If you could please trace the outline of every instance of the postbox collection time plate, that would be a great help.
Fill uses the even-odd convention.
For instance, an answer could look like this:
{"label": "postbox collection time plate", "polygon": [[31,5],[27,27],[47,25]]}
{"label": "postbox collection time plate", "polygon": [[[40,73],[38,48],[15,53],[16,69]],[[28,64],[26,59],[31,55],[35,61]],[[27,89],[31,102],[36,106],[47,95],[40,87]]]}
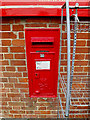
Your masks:
{"label": "postbox collection time plate", "polygon": [[42,69],[46,70],[50,70],[50,61],[36,61],[36,70],[44,70]]}

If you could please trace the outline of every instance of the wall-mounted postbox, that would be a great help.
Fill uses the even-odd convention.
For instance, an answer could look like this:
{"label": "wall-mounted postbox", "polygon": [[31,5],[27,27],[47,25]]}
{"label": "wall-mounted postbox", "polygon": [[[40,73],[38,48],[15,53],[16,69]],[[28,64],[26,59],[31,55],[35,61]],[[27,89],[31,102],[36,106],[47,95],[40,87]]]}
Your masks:
{"label": "wall-mounted postbox", "polygon": [[60,33],[60,29],[50,29],[46,28],[40,29],[40,28],[38,29],[26,29],[25,31],[26,45],[27,61],[28,73],[29,83],[29,87],[30,97],[56,97],[57,95],[57,89],[58,71],[58,67],[59,55],[59,51]]}

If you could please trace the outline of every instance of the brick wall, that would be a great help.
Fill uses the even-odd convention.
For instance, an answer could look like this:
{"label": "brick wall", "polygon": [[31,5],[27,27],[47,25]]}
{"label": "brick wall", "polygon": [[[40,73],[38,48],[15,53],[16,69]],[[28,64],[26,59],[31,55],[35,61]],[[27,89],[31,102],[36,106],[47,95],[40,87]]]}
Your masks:
{"label": "brick wall", "polygon": [[[0,46],[1,51],[0,56],[1,60],[0,65],[1,65],[0,69],[1,73],[0,79],[0,88],[1,86],[0,93],[0,102],[2,106],[2,108],[0,105],[1,112],[1,116],[7,118],[29,118],[33,117],[37,118],[56,118],[57,116],[57,107],[58,99],[56,98],[46,98],[48,99],[42,98],[32,98],[32,100],[29,96],[29,91],[28,80],[27,69],[25,43],[25,31],[24,33],[25,28],[41,28],[39,27],[48,28],[57,28],[61,26],[59,17],[16,17],[10,18],[12,17],[5,17],[7,18],[2,18],[2,23],[1,28],[2,32],[0,32],[2,38],[1,41],[1,48]],[[89,59],[90,57],[88,53],[90,52],[90,48],[89,47],[90,43],[89,38],[90,40],[90,36],[88,32],[89,26],[88,24],[83,24],[82,26],[78,25],[78,27],[82,30],[78,30],[77,39],[76,55],[75,60],[75,70],[74,74],[77,75],[77,74],[82,75],[88,75],[90,67],[89,66]],[[64,22],[63,29],[63,41],[62,46],[63,44],[62,51],[61,74],[62,75],[66,75],[67,71],[67,47],[66,30],[66,26]],[[81,108],[76,106],[76,107],[71,106],[70,118],[71,117],[88,117],[88,106],[86,106],[86,108],[81,106]],[[60,93],[63,103],[63,107],[65,111],[65,104],[64,95],[60,88]],[[73,40],[73,30],[71,30],[71,52],[72,52]],[[80,114],[78,114],[78,110],[79,111],[81,110]],[[74,27],[72,23],[71,28]],[[85,27],[85,30],[81,29]],[[76,84],[79,86],[82,84]],[[87,85],[83,87],[87,88]],[[88,78],[87,80],[85,79],[88,83]],[[72,56],[72,54],[71,53],[71,58]],[[87,21],[87,19],[84,20]]]}

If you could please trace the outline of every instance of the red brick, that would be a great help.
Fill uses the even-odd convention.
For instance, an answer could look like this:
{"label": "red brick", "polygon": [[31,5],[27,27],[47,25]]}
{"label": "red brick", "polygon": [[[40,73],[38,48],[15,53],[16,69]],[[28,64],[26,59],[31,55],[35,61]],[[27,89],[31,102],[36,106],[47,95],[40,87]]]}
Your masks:
{"label": "red brick", "polygon": [[17,82],[17,78],[8,78],[9,82],[9,83],[13,83]]}
{"label": "red brick", "polygon": [[[0,83],[0,87],[3,88],[4,86],[4,84],[2,83]],[[2,77],[3,77],[3,76],[2,75]]]}
{"label": "red brick", "polygon": [[13,54],[5,54],[4,57],[5,55],[5,59],[13,59]]}
{"label": "red brick", "polygon": [[7,105],[7,102],[2,102],[2,105]]}
{"label": "red brick", "polygon": [[57,24],[49,24],[49,27],[59,27],[59,25]]}
{"label": "red brick", "polygon": [[22,118],[22,115],[14,115],[14,118]]}
{"label": "red brick", "polygon": [[12,106],[24,106],[24,103],[18,102],[9,102],[9,105]]}
{"label": "red brick", "polygon": [[26,24],[26,27],[47,27],[47,24],[43,24],[37,23],[39,24]]}
{"label": "red brick", "polygon": [[[90,39],[90,33],[77,33],[77,39]],[[72,40],[74,37],[72,32],[71,37]]]}
{"label": "red brick", "polygon": [[46,118],[46,115],[38,115],[38,118]]}
{"label": "red brick", "polygon": [[84,72],[89,72],[90,71],[90,67],[84,67]]}
{"label": "red brick", "polygon": [[20,23],[21,21],[20,17],[19,19],[18,17],[16,20],[15,18],[15,23]]}
{"label": "red brick", "polygon": [[24,88],[23,90],[21,87],[20,92],[21,93],[25,93],[29,92],[29,90]]}
{"label": "red brick", "polygon": [[88,54],[87,54],[85,59],[90,59],[90,55]]}
{"label": "red brick", "polygon": [[5,82],[7,82],[7,78],[2,78],[0,81]]}
{"label": "red brick", "polygon": [[[85,46],[86,44],[86,40],[77,40],[76,42],[76,46]],[[73,46],[73,40],[71,40],[71,46]],[[65,42],[65,46],[67,46],[67,39]]]}
{"label": "red brick", "polygon": [[61,64],[62,65],[66,66],[67,65],[67,61],[62,61]]}
{"label": "red brick", "polygon": [[15,65],[19,66],[22,65],[26,65],[25,61],[21,60],[11,60],[11,65]]}
{"label": "red brick", "polygon": [[0,96],[5,97],[6,97],[6,93],[0,93]]}
{"label": "red brick", "polygon": [[5,77],[22,77],[22,74],[17,72],[4,72],[3,75]]}
{"label": "red brick", "polygon": [[25,54],[15,54],[15,59],[25,59]]}
{"label": "red brick", "polygon": [[61,60],[62,59],[66,58],[64,56],[66,55],[62,54],[61,56]]}
{"label": "red brick", "polygon": [[52,114],[57,114],[57,111],[51,111]]}
{"label": "red brick", "polygon": [[41,103],[43,102],[39,103],[39,102],[35,104],[38,106],[47,106],[51,104],[49,103]]}
{"label": "red brick", "polygon": [[24,32],[19,32],[19,38],[22,39],[24,38]]}
{"label": "red brick", "polygon": [[13,29],[12,27],[13,31],[23,31],[24,29],[24,25],[13,25]]}
{"label": "red brick", "polygon": [[4,84],[5,88],[13,88],[13,84],[7,83]]}
{"label": "red brick", "polygon": [[3,54],[0,54],[0,60],[3,59]]}
{"label": "red brick", "polygon": [[[89,33],[77,33],[77,39],[90,39],[90,38],[89,35],[90,37]],[[67,33],[63,33],[63,39],[67,39]],[[71,39],[74,39],[74,33],[71,33]]]}
{"label": "red brick", "polygon": [[26,67],[18,67],[18,69],[17,67],[18,71],[26,71]]}
{"label": "red brick", "polygon": [[20,111],[16,110],[18,111],[13,110],[11,111],[10,112],[10,113],[17,114],[25,114],[25,111]]}
{"label": "red brick", "polygon": [[10,25],[2,25],[1,28],[2,26],[2,31],[10,31]]}
{"label": "red brick", "polygon": [[44,99],[45,98],[40,98],[39,97],[38,102],[52,102],[54,101],[50,98]]}
{"label": "red brick", "polygon": [[81,41],[77,40],[76,45],[79,46],[85,46],[86,44],[86,40],[79,40]]}
{"label": "red brick", "polygon": [[4,119],[5,117],[8,118],[8,117],[11,118],[14,116],[7,113],[6,115],[5,112],[2,116]]}
{"label": "red brick", "polygon": [[15,87],[18,88],[28,88],[28,84],[15,84]]}
{"label": "red brick", "polygon": [[46,110],[46,107],[38,107],[38,110]]}
{"label": "red brick", "polygon": [[24,47],[10,47],[10,52],[25,52],[25,51]]}
{"label": "red brick", "polygon": [[20,39],[16,40],[12,40],[12,45],[15,46],[25,46],[25,41],[23,40],[18,40]]}
{"label": "red brick", "polygon": [[5,71],[5,67],[0,67],[0,71]]}
{"label": "red brick", "polygon": [[[1,70],[0,75],[0,77],[3,77],[3,72]],[[3,85],[2,86],[3,88]]]}
{"label": "red brick", "polygon": [[0,91],[1,92],[6,92],[4,93],[9,92],[9,89],[8,88],[4,88],[3,90],[3,87]]}
{"label": "red brick", "polygon": [[6,70],[9,71],[15,71],[15,67],[6,67]]}
{"label": "red brick", "polygon": [[67,26],[63,25],[62,26],[62,30],[65,31],[65,27]]}
{"label": "red brick", "polygon": [[40,17],[32,17],[27,19],[26,18],[26,22],[31,23],[31,22],[38,23],[49,23],[50,22],[50,18],[48,17],[42,17],[40,20]]}
{"label": "red brick", "polygon": [[62,53],[66,53],[67,51],[67,47],[62,47]]}
{"label": "red brick", "polygon": [[23,77],[28,77],[28,73],[27,72],[23,72]]}
{"label": "red brick", "polygon": [[20,97],[21,95],[22,94],[14,93],[7,93],[8,97]]}
{"label": "red brick", "polygon": [[37,115],[32,115],[26,114],[21,116],[24,118],[37,118]]}
{"label": "red brick", "polygon": [[62,33],[62,39],[67,39],[67,33]]}
{"label": "red brick", "polygon": [[[2,98],[2,101],[11,101],[11,98],[7,97],[6,98]],[[3,106],[2,105],[2,107],[3,107]],[[10,106],[9,105],[9,107],[10,107]],[[9,110],[9,109],[8,108],[8,110]]]}
{"label": "red brick", "polygon": [[76,54],[75,57],[75,59],[79,60],[83,60],[85,56],[84,54]]}
{"label": "red brick", "polygon": [[35,114],[50,114],[50,111],[35,111]]}
{"label": "red brick", "polygon": [[0,47],[0,53],[1,53],[4,52],[2,53],[8,52],[8,47]]}
{"label": "red brick", "polygon": [[56,23],[60,24],[61,22],[61,21],[60,17],[52,17],[50,22],[52,23]]}
{"label": "red brick", "polygon": [[87,44],[87,46],[90,46],[90,41],[88,39]]}
{"label": "red brick", "polygon": [[88,53],[90,50],[90,48],[76,48],[76,53]]}
{"label": "red brick", "polygon": [[23,82],[21,83],[28,82],[28,78],[19,78],[19,81],[20,83]]}
{"label": "red brick", "polygon": [[17,37],[13,32],[3,32],[2,34],[1,32],[2,38],[5,38],[3,39],[8,38],[15,39]]}
{"label": "red brick", "polygon": [[87,72],[76,72],[78,73],[74,73],[74,75],[83,75],[81,76],[86,75],[87,75]]}
{"label": "red brick", "polygon": [[74,70],[75,72],[79,72],[83,71],[83,67],[75,67]]}
{"label": "red brick", "polygon": [[4,65],[9,65],[9,62],[6,60],[2,61],[0,61],[1,64]]}
{"label": "red brick", "polygon": [[21,107],[15,106],[12,108],[15,110],[20,110]]}
{"label": "red brick", "polygon": [[32,110],[32,107],[34,111],[36,108],[35,106],[29,106],[31,107],[24,106],[26,107],[20,107],[24,110]]}
{"label": "red brick", "polygon": [[10,24],[14,23],[14,19],[12,18],[8,19],[8,17],[6,18],[2,18],[2,23],[6,23],[5,24],[7,23]]}
{"label": "red brick", "polygon": [[31,110],[27,111],[26,110],[26,114],[34,114],[34,111],[29,111]]}

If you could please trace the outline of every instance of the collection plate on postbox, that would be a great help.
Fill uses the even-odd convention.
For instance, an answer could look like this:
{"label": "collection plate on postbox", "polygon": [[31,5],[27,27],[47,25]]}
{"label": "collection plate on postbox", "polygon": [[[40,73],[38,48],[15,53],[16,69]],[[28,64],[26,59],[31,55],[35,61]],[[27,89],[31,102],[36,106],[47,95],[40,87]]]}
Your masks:
{"label": "collection plate on postbox", "polygon": [[28,71],[29,87],[29,91],[30,97],[57,97],[57,90],[58,72],[58,64],[59,58],[60,34],[60,30],[59,28],[55,29],[53,27],[52,29],[48,28],[28,29],[29,28],[25,29],[25,36],[26,46],[27,64]]}

